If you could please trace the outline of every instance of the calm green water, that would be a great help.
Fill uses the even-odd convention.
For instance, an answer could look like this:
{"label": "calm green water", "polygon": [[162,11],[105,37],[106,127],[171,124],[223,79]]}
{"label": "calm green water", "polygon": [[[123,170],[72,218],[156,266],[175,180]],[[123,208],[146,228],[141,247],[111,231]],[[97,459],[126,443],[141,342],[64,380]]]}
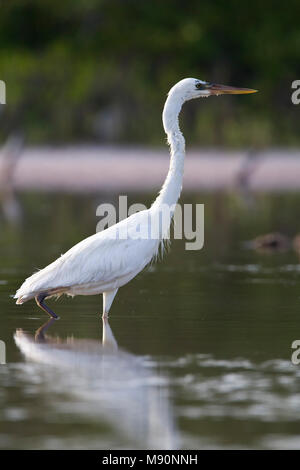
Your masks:
{"label": "calm green water", "polygon": [[[120,290],[111,310],[109,325],[105,325],[105,341],[102,345],[101,301],[100,296],[68,298],[48,302],[61,317],[48,328],[45,342],[34,341],[34,333],[48,318],[33,302],[18,307],[10,297],[25,277],[38,267],[42,267],[82,238],[94,232],[96,224],[95,207],[102,202],[116,202],[110,195],[70,195],[28,194],[20,196],[24,220],[16,227],[2,220],[0,236],[0,338],[7,344],[7,365],[0,366],[0,447],[19,449],[67,449],[72,448],[116,449],[125,448],[193,449],[212,448],[300,448],[300,366],[291,364],[292,342],[300,337],[300,261],[293,249],[282,253],[261,254],[244,248],[243,242],[260,234],[276,230],[291,236],[300,232],[300,195],[258,195],[249,207],[236,194],[221,194],[185,196],[183,202],[205,202],[205,248],[200,251],[184,251],[184,241],[174,241],[170,252],[162,262],[152,267]],[[136,195],[130,202],[150,202],[151,196]]]}

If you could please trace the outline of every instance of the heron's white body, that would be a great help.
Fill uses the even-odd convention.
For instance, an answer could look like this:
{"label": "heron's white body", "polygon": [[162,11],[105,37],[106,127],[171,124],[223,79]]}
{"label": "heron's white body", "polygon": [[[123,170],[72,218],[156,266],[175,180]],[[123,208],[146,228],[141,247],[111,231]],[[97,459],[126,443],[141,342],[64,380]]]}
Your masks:
{"label": "heron's white body", "polygon": [[[105,230],[97,233],[85,239],[74,246],[62,256],[46,267],[32,275],[25,281],[16,294],[20,304],[34,297],[40,292],[48,292],[53,295],[58,295],[64,293],[71,295],[90,295],[114,291],[128,282],[150,262],[152,257],[157,253],[159,246],[159,240],[138,239],[130,238],[131,231],[134,235],[137,224],[147,224],[149,209],[132,215],[128,218]],[[128,233],[128,238],[120,239],[117,235],[124,228]]]}
{"label": "heron's white body", "polygon": [[[103,314],[107,314],[118,289],[137,275],[158,254],[159,248],[168,234],[175,206],[180,195],[184,168],[185,142],[178,123],[178,117],[182,106],[185,101],[195,98],[208,96],[212,93],[207,89],[210,84],[191,78],[187,78],[177,83],[170,91],[163,110],[163,123],[170,147],[171,152],[170,165],[167,177],[157,198],[149,209],[134,214],[110,228],[89,237],[80,242],[51,264],[26,279],[15,295],[18,305],[43,293],[46,297],[63,294],[72,295],[90,295],[103,293]],[[156,238],[150,237],[136,237],[137,233],[142,232],[146,233],[149,229],[149,220],[154,220],[163,207],[170,207],[169,217],[165,218]]]}
{"label": "heron's white body", "polygon": [[[170,92],[164,108],[163,117],[164,126],[171,149],[171,158],[169,171],[161,192],[151,208],[134,214],[115,225],[93,235],[80,242],[51,264],[27,278],[16,293],[17,303],[21,304],[43,292],[53,295],[67,294],[72,296],[77,295],[90,295],[104,293],[104,313],[107,313],[118,289],[137,275],[158,253],[160,244],[166,236],[171,222],[171,218],[157,239],[147,238],[137,238],[135,234],[149,224],[149,217],[160,210],[161,205],[165,204],[171,207],[176,204],[181,191],[184,163],[184,139],[179,129],[178,118],[182,105],[188,98],[192,98],[190,80],[194,83],[194,79],[185,79],[178,83]],[[126,238],[120,239],[115,233],[125,230],[128,234]]]}

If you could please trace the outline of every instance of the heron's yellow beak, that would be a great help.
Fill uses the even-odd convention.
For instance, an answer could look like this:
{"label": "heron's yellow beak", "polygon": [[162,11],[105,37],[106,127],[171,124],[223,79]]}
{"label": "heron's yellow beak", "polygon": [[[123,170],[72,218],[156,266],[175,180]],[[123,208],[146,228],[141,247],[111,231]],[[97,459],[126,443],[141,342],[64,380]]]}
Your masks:
{"label": "heron's yellow beak", "polygon": [[254,93],[258,91],[259,90],[245,88],[241,88],[216,84],[211,84],[208,88],[212,95],[229,94],[245,94]]}

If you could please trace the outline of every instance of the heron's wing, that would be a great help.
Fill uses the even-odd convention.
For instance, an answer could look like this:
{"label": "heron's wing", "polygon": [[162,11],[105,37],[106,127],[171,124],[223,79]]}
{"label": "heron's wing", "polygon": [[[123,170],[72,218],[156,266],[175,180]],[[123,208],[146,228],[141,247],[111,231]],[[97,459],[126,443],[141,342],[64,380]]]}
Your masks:
{"label": "heron's wing", "polygon": [[130,237],[125,239],[103,237],[102,234],[96,234],[75,247],[64,255],[59,271],[64,278],[64,273],[72,272],[72,278],[69,285],[104,282],[102,283],[112,282],[122,277],[125,277],[136,271],[142,270],[155,254],[155,247],[157,244],[150,240]]}
{"label": "heron's wing", "polygon": [[27,279],[15,295],[21,297],[27,292],[36,292],[41,290],[90,284],[94,283],[104,285],[115,282],[119,279],[134,275],[145,267],[156,253],[158,246],[158,240],[153,240],[148,237],[140,238],[140,234],[147,222],[145,211],[141,211],[111,227],[87,238],[76,245],[55,261],[43,269],[37,272]]}

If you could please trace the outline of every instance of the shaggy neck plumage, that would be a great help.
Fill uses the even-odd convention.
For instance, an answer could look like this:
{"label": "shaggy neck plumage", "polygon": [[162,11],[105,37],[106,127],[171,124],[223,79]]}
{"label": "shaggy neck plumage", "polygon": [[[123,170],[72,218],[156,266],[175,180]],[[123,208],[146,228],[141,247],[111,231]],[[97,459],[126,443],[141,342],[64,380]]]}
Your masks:
{"label": "shaggy neck plumage", "polygon": [[185,100],[172,89],[166,101],[163,112],[163,121],[164,129],[167,135],[168,142],[170,146],[170,161],[169,170],[166,178],[161,190],[152,207],[157,208],[164,204],[170,207],[175,206],[181,193],[184,168],[185,146],[185,141],[179,127],[178,118],[180,111]]}

